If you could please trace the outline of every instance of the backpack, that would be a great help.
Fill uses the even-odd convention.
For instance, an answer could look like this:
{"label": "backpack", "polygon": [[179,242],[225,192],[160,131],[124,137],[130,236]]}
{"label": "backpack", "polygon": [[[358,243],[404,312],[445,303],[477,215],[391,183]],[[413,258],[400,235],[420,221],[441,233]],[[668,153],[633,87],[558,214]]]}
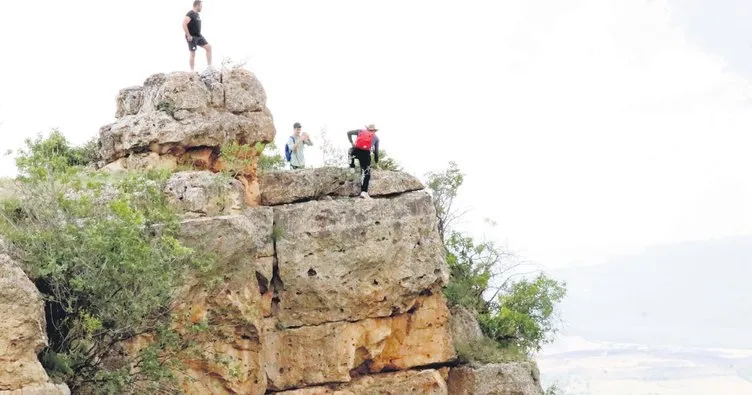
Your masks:
{"label": "backpack", "polygon": [[[289,144],[285,144],[285,160],[288,162],[292,161],[291,160],[292,152],[290,149]],[[291,139],[294,143],[294,136],[290,136],[290,141]]]}
{"label": "backpack", "polygon": [[355,143],[355,147],[362,150],[366,150],[370,151],[372,144],[373,138],[375,133],[368,130],[361,130],[358,134]]}

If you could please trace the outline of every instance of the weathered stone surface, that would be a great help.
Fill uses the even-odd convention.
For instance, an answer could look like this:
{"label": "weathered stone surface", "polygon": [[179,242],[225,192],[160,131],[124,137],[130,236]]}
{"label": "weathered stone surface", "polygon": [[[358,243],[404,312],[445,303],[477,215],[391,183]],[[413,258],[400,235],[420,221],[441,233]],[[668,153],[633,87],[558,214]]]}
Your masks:
{"label": "weathered stone surface", "polygon": [[225,214],[238,214],[244,209],[243,200],[244,188],[241,182],[225,175],[208,171],[188,171],[173,174],[166,184],[165,191],[171,204],[188,213],[198,216],[213,216]]}
{"label": "weathered stone surface", "polygon": [[210,323],[209,330],[189,337],[199,345],[200,355],[192,358],[188,356],[183,361],[187,368],[186,375],[181,382],[185,394],[263,394],[267,386],[261,351],[262,312],[259,307],[261,303],[261,295],[256,278],[256,266],[248,264],[242,264],[226,272],[223,285],[216,289],[207,289],[204,284],[196,284],[177,307],[175,311],[189,313],[188,322],[194,324],[204,321]]}
{"label": "weathered stone surface", "polygon": [[448,390],[444,379],[438,370],[428,369],[430,370],[397,372],[360,377],[347,384],[316,387],[281,392],[278,394],[293,395],[401,395],[405,394],[426,395],[448,395]]}
{"label": "weathered stone surface", "polygon": [[163,155],[169,153],[178,157],[189,148],[202,147],[216,148],[234,141],[243,144],[272,141],[276,132],[271,113],[266,107],[266,94],[261,84],[251,72],[243,69],[234,69],[220,75],[216,73],[204,75],[186,72],[175,72],[168,74],[156,74],[149,77],[141,87],[128,87],[119,92],[117,100],[116,121],[100,128],[101,157],[106,164],[135,153],[154,152]]}
{"label": "weathered stone surface", "polygon": [[345,320],[353,321],[371,317],[383,317],[405,312],[411,308],[419,295],[427,290],[437,290],[448,280],[448,270],[437,230],[435,212],[428,193],[421,191],[400,195],[394,198],[366,200],[351,199],[327,201],[315,201],[292,205],[274,207],[274,218],[279,271],[284,287],[280,294],[279,315],[280,324],[286,327],[317,324]]}
{"label": "weathered stone surface", "polygon": [[121,158],[104,166],[103,170],[113,172],[117,172],[127,170],[137,170],[158,169],[175,170],[178,166],[178,158],[172,154],[160,155],[155,152],[151,152],[147,153],[140,153]]}
{"label": "weathered stone surface", "polygon": [[453,306],[450,311],[450,325],[455,346],[476,342],[482,340],[484,336],[476,317],[473,312],[461,306]]}
{"label": "weathered stone surface", "polygon": [[37,384],[26,386],[20,389],[7,391],[0,390],[0,395],[70,395],[70,389],[64,384],[57,384],[47,383],[45,384]]}
{"label": "weathered stone surface", "polygon": [[[272,209],[267,207],[245,209],[242,214],[182,220],[178,237],[182,243],[198,251],[213,253],[220,266],[221,282],[216,286],[200,278],[189,277],[187,285],[179,293],[178,302],[174,307],[177,319],[174,325],[177,330],[185,333],[198,347],[199,354],[188,353],[182,357],[187,372],[180,376],[183,390],[186,394],[263,394],[267,387],[262,355],[262,326],[264,316],[269,314],[265,293],[268,294],[273,273]],[[126,346],[131,356],[151,341],[150,336],[143,336]],[[187,331],[190,326],[201,322],[208,322],[208,330],[195,333]]]}
{"label": "weathered stone surface", "polygon": [[47,389],[51,391],[56,388],[58,392],[49,392],[55,394],[61,394],[68,390],[66,386],[55,387],[48,384],[49,379],[41,364],[37,358],[37,354],[47,345],[46,324],[43,299],[33,283],[28,278],[18,265],[8,256],[0,253],[0,311],[4,317],[0,320],[0,392],[21,390],[38,393],[43,389]]}
{"label": "weathered stone surface", "polygon": [[250,71],[240,68],[235,68],[222,72],[222,85],[224,89],[224,106],[229,112],[236,113],[240,113],[261,111],[265,109],[267,97],[266,93],[261,83]]}
{"label": "weathered stone surface", "polygon": [[533,362],[509,363],[485,365],[479,367],[461,366],[450,370],[448,382],[449,393],[453,395],[543,395],[543,390],[541,386],[538,368]]}
{"label": "weathered stone surface", "polygon": [[274,248],[272,236],[273,218],[272,209],[267,207],[247,208],[242,214],[188,219],[181,222],[179,238],[185,245],[200,251],[213,253],[225,265],[229,267],[250,264],[254,266],[259,274],[258,278],[262,293],[266,292],[273,275],[273,264]]}
{"label": "weathered stone surface", "polygon": [[268,321],[264,336],[264,358],[269,388],[279,390],[327,383],[346,382],[351,381],[351,372],[374,373],[390,370],[403,370],[415,367],[450,361],[456,358],[447,321],[449,314],[443,297],[439,294],[428,297],[421,297],[412,312],[391,317],[348,322],[333,323],[278,331],[273,325],[273,321]]}
{"label": "weathered stone surface", "polygon": [[[271,171],[260,175],[261,205],[276,205],[316,199],[326,196],[357,196],[360,192],[360,174],[359,170],[354,173],[345,168],[326,167],[291,171]],[[396,194],[424,189],[423,184],[415,177],[405,172],[385,171],[373,170],[368,193],[373,197]]]}

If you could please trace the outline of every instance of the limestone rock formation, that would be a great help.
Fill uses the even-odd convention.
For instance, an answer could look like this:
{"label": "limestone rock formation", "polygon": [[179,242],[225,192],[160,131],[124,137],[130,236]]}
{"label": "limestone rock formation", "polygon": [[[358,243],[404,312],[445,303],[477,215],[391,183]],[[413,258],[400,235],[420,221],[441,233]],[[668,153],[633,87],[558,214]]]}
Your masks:
{"label": "limestone rock formation", "polygon": [[101,128],[100,133],[101,157],[107,164],[132,154],[151,152],[161,155],[170,154],[178,157],[193,149],[202,148],[216,148],[234,141],[244,144],[273,141],[275,133],[272,117],[266,106],[266,94],[261,84],[251,72],[240,68],[203,75],[187,72],[175,72],[168,74],[156,74],[149,77],[142,86],[131,87],[121,90],[117,99],[116,121]]}
{"label": "limestone rock formation", "polygon": [[169,200],[175,207],[193,216],[211,216],[240,213],[244,207],[244,190],[243,183],[233,178],[208,171],[187,171],[175,173],[168,181],[165,190]]}
{"label": "limestone rock formation", "polygon": [[[162,73],[149,76],[143,85],[122,89],[117,96],[116,121],[102,127],[99,132],[100,166],[109,171],[156,169],[176,170],[182,166],[203,170],[218,171],[232,169],[244,187],[243,202],[253,207],[259,203],[259,190],[256,172],[258,152],[254,145],[273,141],[276,133],[272,115],[266,105],[266,94],[264,88],[252,72],[241,68],[233,68],[229,70],[204,74],[184,72]],[[235,157],[221,157],[222,149],[233,143],[251,148],[237,153]]]}
{"label": "limestone rock formation", "polygon": [[393,198],[362,201],[355,199],[327,201],[315,201],[275,208],[275,227],[278,231],[276,246],[280,275],[285,287],[281,290],[279,320],[286,327],[317,324],[345,320],[356,320],[374,317],[383,317],[408,311],[422,292],[439,291],[449,276],[436,226],[436,219],[429,195],[423,191],[404,194]]}
{"label": "limestone rock formation", "polygon": [[[346,168],[316,168],[314,169],[303,169],[295,171],[270,171],[260,176],[261,203],[268,206],[318,199],[325,196],[341,197],[356,196],[360,193],[360,170],[353,172]],[[396,194],[425,189],[420,180],[409,174],[403,172],[372,170],[369,194],[373,197]]]}
{"label": "limestone rock formation", "polygon": [[[185,334],[184,328],[203,322],[210,323],[208,331],[188,335],[199,347],[199,355],[188,354],[182,362],[186,365],[186,376],[180,376],[184,392],[190,394],[263,394],[267,387],[261,348],[262,342],[263,317],[270,314],[271,294],[269,290],[273,272],[272,208],[259,207],[246,209],[242,214],[189,219],[182,221],[179,240],[187,246],[211,254],[219,261],[221,277],[219,285],[214,286],[198,279],[190,281],[182,290],[174,309],[181,319],[175,322],[175,328]],[[126,346],[133,355],[150,342],[150,336],[144,336]]]}
{"label": "limestone rock formation", "polygon": [[3,313],[3,317],[0,321],[0,394],[69,394],[69,389],[64,385],[55,385],[49,382],[48,376],[36,356],[47,344],[46,325],[43,300],[35,286],[11,258],[0,253],[0,309]]}
{"label": "limestone rock formation", "polygon": [[[402,172],[373,171],[370,193],[374,200],[352,198],[360,192],[359,175],[348,170],[328,168],[256,173],[256,149],[240,156],[240,171],[222,172],[237,165],[219,156],[220,148],[229,143],[252,144],[273,140],[275,132],[263,87],[251,72],[240,69],[204,74],[178,72],[152,75],[143,85],[119,91],[115,122],[100,129],[100,157],[105,171],[161,168],[174,171],[164,189],[165,196],[182,215],[178,238],[183,244],[218,260],[218,270],[210,281],[197,272],[185,273],[189,281],[176,293],[174,328],[196,344],[197,350],[181,356],[186,371],[176,373],[184,394],[260,394],[273,393],[304,395],[333,394],[501,394],[532,395],[542,393],[534,364],[508,364],[481,366],[458,366],[456,344],[483,336],[471,312],[448,308],[441,289],[450,278],[431,197],[417,178]],[[46,344],[44,308],[38,291],[21,271],[0,254],[0,311],[9,312],[0,324],[0,394],[67,394],[67,387],[51,385],[35,354]],[[118,347],[132,356],[155,339],[147,332]],[[204,331],[191,330],[197,323],[207,323]],[[97,200],[105,203],[110,195],[104,192]]]}
{"label": "limestone rock formation", "polygon": [[451,361],[455,358],[450,331],[447,325],[448,313],[444,300],[440,294],[421,299],[413,312],[385,318],[367,319],[354,322],[341,322],[283,330],[269,330],[265,335],[264,356],[270,389],[278,390],[334,382],[349,382],[353,372],[375,373],[387,370],[402,370]]}
{"label": "limestone rock formation", "polygon": [[540,380],[539,372],[536,365],[532,362],[519,362],[515,363],[493,364],[475,367],[467,366],[452,368],[449,374],[448,386],[450,394],[455,395],[543,395]]}

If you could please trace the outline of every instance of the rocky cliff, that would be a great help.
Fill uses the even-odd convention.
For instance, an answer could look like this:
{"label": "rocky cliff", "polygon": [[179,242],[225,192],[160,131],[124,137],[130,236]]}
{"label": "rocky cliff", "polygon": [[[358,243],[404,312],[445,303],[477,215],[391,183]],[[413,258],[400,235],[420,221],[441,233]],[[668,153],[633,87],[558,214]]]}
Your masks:
{"label": "rocky cliff", "polygon": [[[194,73],[161,74],[150,77],[143,86],[122,89],[117,99],[117,121],[100,129],[101,167],[108,171],[167,167],[175,171],[163,191],[183,215],[180,240],[190,247],[215,253],[222,268],[222,282],[215,288],[197,281],[189,283],[181,292],[175,309],[183,319],[177,326],[208,321],[212,330],[192,335],[201,352],[184,357],[187,370],[180,380],[186,394],[438,394],[542,394],[534,364],[458,366],[455,339],[478,335],[472,316],[454,320],[441,292],[449,277],[430,196],[418,179],[401,172],[373,172],[370,201],[354,198],[359,192],[358,177],[343,169],[257,172],[253,156],[244,170],[233,178],[221,173],[224,166],[218,150],[227,143],[253,144],[273,140],[275,133],[263,88],[252,73],[238,69],[201,77]],[[0,287],[0,307],[11,313],[10,321],[0,322],[0,394],[34,385],[50,385],[34,354],[44,345],[44,315],[38,293],[20,270],[0,258],[0,280],[14,285]],[[134,352],[150,342],[148,334],[127,343],[127,352]],[[67,388],[57,387],[43,393],[63,393]],[[193,170],[180,170],[187,163]]]}

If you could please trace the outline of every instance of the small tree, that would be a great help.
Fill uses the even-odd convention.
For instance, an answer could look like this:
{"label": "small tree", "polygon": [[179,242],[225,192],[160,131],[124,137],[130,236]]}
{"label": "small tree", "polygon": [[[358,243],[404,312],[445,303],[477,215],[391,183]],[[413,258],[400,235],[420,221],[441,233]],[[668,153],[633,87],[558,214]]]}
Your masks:
{"label": "small tree", "polygon": [[262,171],[276,170],[283,169],[285,162],[275,143],[273,141],[265,145],[261,144],[256,147],[260,150],[260,155],[258,159],[258,168]]}
{"label": "small tree", "polygon": [[484,333],[504,348],[517,350],[527,354],[540,349],[541,345],[549,341],[555,330],[553,323],[555,306],[565,296],[565,285],[540,274],[532,281],[523,278],[532,272],[521,272],[522,264],[515,260],[513,255],[489,241],[478,242],[471,237],[451,229],[454,222],[466,213],[457,210],[455,202],[459,189],[465,178],[455,162],[450,162],[448,169],[443,172],[427,174],[427,186],[432,195],[437,217],[438,230],[446,251],[446,257],[450,270],[450,281],[443,291],[450,303],[470,308],[478,314],[479,322]]}
{"label": "small tree", "polygon": [[[42,352],[42,361],[50,376],[65,381],[74,393],[93,387],[104,393],[155,393],[157,389],[172,389],[173,369],[179,368],[179,354],[192,345],[170,328],[172,302],[188,272],[200,276],[215,265],[210,256],[183,246],[177,239],[179,227],[177,214],[171,208],[163,191],[170,173],[159,171],[121,174],[117,176],[88,171],[83,166],[86,162],[80,148],[72,147],[60,132],[54,131],[48,138],[28,139],[16,161],[21,177],[15,197],[0,202],[0,233],[10,245],[9,251],[34,281],[44,298],[49,344]],[[137,355],[123,356],[117,353],[120,343],[145,333],[154,333],[155,342]],[[131,365],[139,369],[139,374],[132,374]]]}
{"label": "small tree", "polygon": [[[402,171],[402,167],[397,160],[392,157],[388,155],[386,151],[380,148],[379,153],[379,161],[375,168],[380,170],[395,171]],[[374,155],[372,152],[372,164],[374,161]]]}
{"label": "small tree", "polygon": [[498,306],[491,311],[480,315],[479,319],[487,335],[506,347],[515,347],[527,351],[540,351],[542,345],[551,341],[557,330],[554,324],[554,314],[555,306],[562,300],[566,293],[564,285],[540,273],[535,279],[531,280],[524,279],[512,284],[511,289],[498,297]]}

